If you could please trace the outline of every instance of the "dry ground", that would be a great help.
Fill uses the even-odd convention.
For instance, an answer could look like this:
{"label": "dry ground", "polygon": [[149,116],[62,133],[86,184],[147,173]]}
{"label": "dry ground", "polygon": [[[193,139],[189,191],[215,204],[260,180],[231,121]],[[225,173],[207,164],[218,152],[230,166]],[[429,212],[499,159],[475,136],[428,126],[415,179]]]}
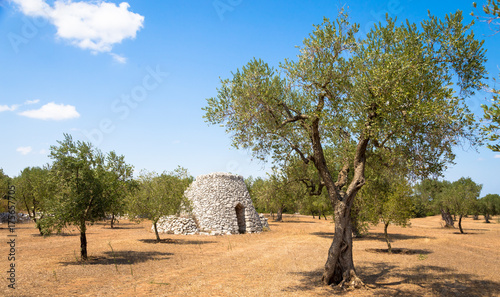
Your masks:
{"label": "dry ground", "polygon": [[163,235],[164,243],[154,243],[149,223],[137,224],[122,220],[116,229],[110,229],[108,224],[100,223],[90,228],[87,236],[90,261],[84,264],[77,260],[79,253],[79,236],[75,230],[68,229],[65,234],[42,238],[32,224],[17,224],[16,267],[16,291],[7,288],[8,252],[6,225],[0,225],[1,242],[0,247],[0,296],[323,296],[335,294],[347,296],[500,296],[500,225],[496,218],[489,224],[467,218],[463,223],[467,235],[463,235],[454,230],[440,228],[440,217],[413,219],[410,228],[389,227],[393,242],[393,248],[402,249],[402,253],[389,255],[376,250],[386,248],[381,226],[372,227],[367,238],[355,239],[354,258],[358,272],[369,288],[348,292],[320,285],[322,269],[333,234],[332,222],[298,216],[285,216],[283,223],[271,223],[271,231],[263,233],[213,237],[201,236]]}

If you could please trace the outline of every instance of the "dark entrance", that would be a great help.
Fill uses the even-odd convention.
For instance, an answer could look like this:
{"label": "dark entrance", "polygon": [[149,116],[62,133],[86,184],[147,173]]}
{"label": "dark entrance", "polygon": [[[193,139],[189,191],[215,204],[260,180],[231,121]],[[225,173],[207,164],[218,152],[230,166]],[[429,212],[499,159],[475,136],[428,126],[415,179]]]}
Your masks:
{"label": "dark entrance", "polygon": [[245,213],[245,209],[243,205],[240,202],[235,208],[236,215],[238,224],[238,230],[240,234],[244,234],[246,231]]}

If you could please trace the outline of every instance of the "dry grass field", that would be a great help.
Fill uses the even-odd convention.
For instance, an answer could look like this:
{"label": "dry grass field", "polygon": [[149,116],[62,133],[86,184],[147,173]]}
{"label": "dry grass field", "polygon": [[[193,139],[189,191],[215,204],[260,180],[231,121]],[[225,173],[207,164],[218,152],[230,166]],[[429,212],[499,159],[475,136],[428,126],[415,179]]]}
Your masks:
{"label": "dry grass field", "polygon": [[332,237],[333,227],[331,221],[317,220],[310,217],[288,215],[283,223],[271,223],[271,231],[262,233],[212,237],[202,236],[163,235],[164,241],[156,244],[148,222],[137,224],[122,220],[116,229],[110,229],[109,224],[99,223],[90,228],[87,236],[90,260],[86,263],[79,262],[79,236],[75,229],[65,230],[65,234],[44,238],[39,236],[32,223],[18,224],[16,244],[16,290],[7,288],[8,250],[6,225],[1,225],[0,265],[2,273],[0,284],[0,296],[325,296],[335,294],[346,296],[500,296],[500,225],[495,217],[491,224],[466,218],[463,225],[467,234],[459,234],[454,230],[440,228],[439,216],[412,220],[412,227],[402,228],[395,226],[389,227],[393,248],[400,250],[397,254],[382,253],[378,249],[386,249],[381,226],[372,227],[367,237],[354,240],[354,257],[358,272],[367,285],[366,289],[347,292],[320,284],[322,269]]}

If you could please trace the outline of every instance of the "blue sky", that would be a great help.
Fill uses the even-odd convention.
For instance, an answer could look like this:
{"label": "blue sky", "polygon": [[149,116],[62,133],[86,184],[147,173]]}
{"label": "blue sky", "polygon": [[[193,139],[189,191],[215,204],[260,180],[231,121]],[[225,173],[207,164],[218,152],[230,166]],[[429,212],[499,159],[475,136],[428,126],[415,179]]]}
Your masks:
{"label": "blue sky", "polygon": [[[347,4],[353,22],[359,23],[362,32],[367,32],[375,22],[382,21],[386,13],[401,20],[419,22],[427,17],[427,10],[439,17],[459,9],[464,12],[466,20],[471,21],[472,1],[300,1],[221,0],[195,1],[174,0],[164,1],[67,1],[14,0],[0,2],[0,124],[2,135],[0,167],[10,176],[15,176],[26,166],[40,166],[51,161],[48,157],[49,147],[63,138],[63,133],[71,133],[74,138],[92,142],[104,152],[112,150],[125,155],[127,162],[135,166],[137,172],[142,169],[158,171],[172,170],[178,165],[185,167],[195,176],[216,171],[232,172],[246,176],[264,176],[266,167],[244,152],[230,148],[230,140],[222,127],[206,125],[202,117],[206,99],[215,96],[220,77],[225,78],[256,56],[275,66],[286,58],[294,58],[298,52],[296,48],[311,31],[312,25],[321,23],[324,16],[334,19],[340,5]],[[484,185],[482,195],[500,192],[497,174],[500,163],[500,155],[485,148],[473,149],[456,148],[456,164],[445,171],[445,178],[452,181],[464,176]],[[478,23],[474,28],[477,37],[485,39],[490,76],[498,76],[500,35],[493,36],[486,23]],[[488,94],[483,92],[470,100],[470,106],[478,116],[482,115],[480,104],[487,103]]]}

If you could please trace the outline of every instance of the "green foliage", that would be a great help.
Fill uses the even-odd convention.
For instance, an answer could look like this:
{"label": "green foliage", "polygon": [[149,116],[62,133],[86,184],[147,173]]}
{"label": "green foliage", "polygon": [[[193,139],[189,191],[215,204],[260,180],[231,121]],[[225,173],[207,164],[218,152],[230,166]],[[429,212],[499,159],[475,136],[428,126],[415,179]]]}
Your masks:
{"label": "green foliage", "polygon": [[447,204],[452,214],[463,216],[470,214],[474,211],[474,207],[480,194],[482,187],[482,185],[476,183],[469,177],[465,178],[463,177],[458,180],[450,184],[451,185],[444,194],[444,203]]}
{"label": "green foliage", "polygon": [[[355,38],[359,25],[349,23],[347,15],[342,11],[335,21],[324,19],[304,41],[297,59],[284,61],[278,71],[259,59],[254,59],[232,74],[231,78],[222,80],[216,97],[207,99],[204,118],[211,124],[222,124],[231,136],[233,147],[250,149],[256,158],[266,160],[269,156],[283,171],[290,159],[297,158],[308,164],[314,164],[319,176],[319,183],[326,187],[329,199],[335,208],[336,222],[345,224],[355,197],[366,181],[365,172],[367,158],[381,158],[388,167],[404,167],[406,174],[422,177],[441,173],[454,158],[452,147],[465,138],[476,143],[474,117],[465,104],[465,99],[481,87],[481,82],[485,75],[485,51],[470,29],[472,24],[464,25],[462,15],[459,11],[445,17],[444,22],[431,16],[418,26],[408,22],[400,25],[387,16],[386,24],[378,24],[361,41]],[[351,243],[349,238],[341,238],[345,234],[336,234],[329,254],[327,270],[323,276],[326,283],[340,282],[347,265],[338,268],[339,256]],[[326,151],[331,151],[336,161],[328,164]],[[454,93],[454,86],[460,87],[460,92]],[[339,233],[345,229],[336,227]]]}
{"label": "green foliage", "polygon": [[[306,162],[311,161],[318,167],[322,153],[311,137],[318,132],[323,151],[330,147],[338,158],[352,164],[356,145],[355,139],[370,139],[368,148],[379,154],[397,154],[415,174],[423,175],[440,172],[454,157],[451,149],[462,136],[474,140],[470,127],[474,125],[473,116],[463,103],[463,98],[478,89],[485,72],[483,64],[485,60],[481,42],[475,40],[469,30],[471,25],[462,25],[462,14],[458,12],[447,17],[445,23],[433,17],[421,24],[421,28],[409,23],[398,27],[389,17],[385,26],[376,26],[363,41],[357,42],[354,37],[358,26],[349,24],[345,15],[331,23],[327,18],[305,41],[297,61],[286,60],[281,66],[284,76],[261,60],[254,59],[233,74],[231,79],[222,80],[217,97],[207,99],[208,106],[204,108],[206,120],[213,124],[223,124],[232,138],[233,146],[251,149],[256,157],[264,160],[269,154],[276,163],[289,159],[290,154],[295,154]],[[332,172],[339,172],[343,167],[342,161],[327,169]],[[452,88],[455,78],[461,88],[461,94],[454,94]],[[333,174],[321,173],[323,179]]]}
{"label": "green foliage", "polygon": [[156,229],[156,224],[161,217],[169,215],[177,215],[183,210],[190,210],[189,202],[183,194],[193,179],[184,168],[179,167],[172,172],[165,172],[160,175],[154,172],[141,172],[137,180],[138,186],[136,190],[130,193],[127,199],[129,217],[138,221],[144,219],[148,219],[152,221],[155,228],[156,237],[159,242],[159,235]]}
{"label": "green foliage", "polygon": [[486,121],[486,125],[482,127],[483,132],[486,138],[490,143],[486,145],[492,150],[496,152],[500,152],[500,100],[499,93],[500,95],[500,90],[493,90],[494,94],[495,94],[492,99],[492,103],[490,106],[482,105],[484,113],[484,120]]}
{"label": "green foliage", "polygon": [[103,195],[106,196],[110,203],[108,213],[112,215],[111,222],[111,227],[113,227],[115,216],[126,214],[126,197],[130,191],[137,187],[137,183],[132,179],[133,175],[133,166],[126,164],[123,156],[118,156],[113,150],[107,155],[106,162],[107,160],[105,176],[103,181],[105,184]]}
{"label": "green foliage", "polygon": [[274,169],[271,174],[268,174],[268,179],[257,178],[253,183],[250,193],[253,201],[256,207],[259,211],[277,213],[279,217],[286,210],[294,212],[297,208],[297,203],[303,196],[305,192],[303,186],[296,181],[291,180],[285,172],[280,172]]}
{"label": "green foliage", "polygon": [[[471,14],[472,16],[476,16],[479,20],[482,20],[486,22],[491,26],[496,26],[496,28],[492,28],[492,30],[496,33],[500,32],[500,25],[498,21],[500,18],[500,1],[498,0],[487,0],[486,4],[482,6],[482,9],[486,16],[478,15],[473,12]],[[477,3],[473,2],[474,9],[475,8],[477,8]]]}
{"label": "green foliage", "polygon": [[5,174],[4,175],[3,169],[0,168],[0,212],[6,212],[7,210],[7,197],[9,184],[11,180],[9,176]]}
{"label": "green foliage", "polygon": [[363,214],[375,225],[379,222],[397,224],[395,225],[405,226],[409,224],[409,220],[413,214],[413,206],[411,196],[412,190],[407,180],[399,176],[391,176],[388,174],[384,176],[379,176],[371,179],[363,189],[361,193],[361,198],[364,202]]}
{"label": "green foliage", "polygon": [[485,221],[489,223],[489,218],[490,216],[499,215],[500,213],[500,195],[496,194],[489,194],[484,197],[478,200],[478,206],[479,212],[485,216]]}
{"label": "green foliage", "polygon": [[48,205],[55,195],[57,191],[56,184],[51,177],[50,166],[45,166],[44,168],[36,167],[28,167],[23,170],[19,176],[15,178],[16,192],[16,198],[20,207],[23,207],[27,212],[30,217],[35,223],[41,235],[43,235],[42,228],[40,222],[44,217],[48,210]]}
{"label": "green foliage", "polygon": [[449,209],[448,205],[444,203],[444,192],[451,186],[450,182],[446,181],[441,181],[433,179],[424,179],[419,183],[414,186],[413,201],[414,208],[417,216],[421,216],[434,215],[444,211],[445,213],[449,213]]}
{"label": "green foliage", "polygon": [[[487,145],[492,151],[499,152],[500,150],[500,90],[493,88],[489,90],[493,95],[491,102],[491,105],[482,105],[484,116],[483,120],[485,124],[482,128],[482,131],[485,138],[489,143]],[[500,30],[500,1],[496,0],[488,0],[486,4],[481,7],[486,16],[477,15],[471,12],[471,15],[475,16],[480,20],[487,22],[496,35]],[[474,7],[477,7],[477,3],[473,2]]]}
{"label": "green foliage", "polygon": [[[112,174],[116,174],[115,167],[112,163],[116,158],[123,161],[123,157],[117,157],[114,153],[110,153],[107,157],[99,150],[88,143],[80,141],[74,141],[70,135],[64,134],[64,141],[58,141],[59,146],[50,146],[50,156],[53,160],[50,172],[50,179],[56,186],[57,190],[54,196],[46,202],[45,207],[50,215],[45,217],[40,221],[44,234],[49,234],[54,230],[61,231],[66,225],[75,225],[80,232],[81,248],[81,260],[87,260],[87,252],[86,229],[88,224],[92,224],[105,217],[106,213],[110,212],[115,201],[114,197],[110,194]],[[123,163],[124,167],[131,167]]]}

